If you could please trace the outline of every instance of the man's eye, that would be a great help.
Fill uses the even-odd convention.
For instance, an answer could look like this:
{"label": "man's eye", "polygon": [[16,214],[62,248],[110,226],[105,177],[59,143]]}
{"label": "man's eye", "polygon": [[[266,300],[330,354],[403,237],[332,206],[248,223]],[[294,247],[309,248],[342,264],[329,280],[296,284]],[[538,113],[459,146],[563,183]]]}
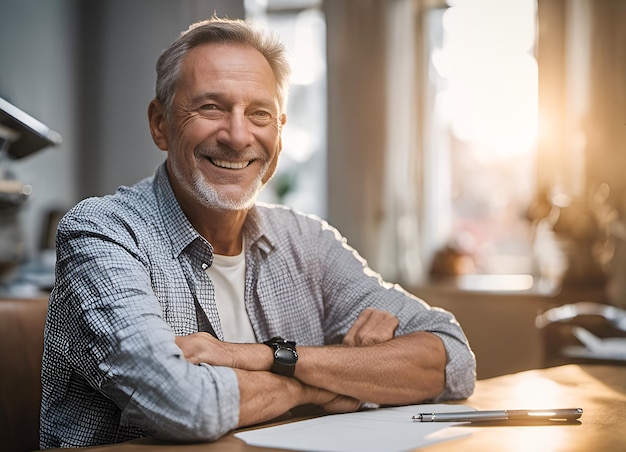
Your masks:
{"label": "man's eye", "polygon": [[198,112],[202,115],[210,119],[218,119],[222,117],[223,113],[223,109],[218,106],[219,105],[213,104],[206,104],[199,107]]}
{"label": "man's eye", "polygon": [[265,124],[269,123],[272,119],[273,117],[271,113],[267,111],[260,110],[254,112],[250,115],[252,120],[256,123],[259,124]]}

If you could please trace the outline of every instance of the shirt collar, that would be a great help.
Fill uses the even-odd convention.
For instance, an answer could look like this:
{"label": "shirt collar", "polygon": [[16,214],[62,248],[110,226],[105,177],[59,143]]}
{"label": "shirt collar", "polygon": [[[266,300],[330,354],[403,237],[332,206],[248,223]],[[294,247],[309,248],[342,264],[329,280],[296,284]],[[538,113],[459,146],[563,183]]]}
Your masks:
{"label": "shirt collar", "polygon": [[271,206],[259,203],[257,203],[248,213],[244,227],[244,234],[249,247],[256,246],[267,255],[274,247],[275,240],[272,239],[273,230],[267,223],[267,221],[262,214],[262,210],[258,206],[271,207]]}
{"label": "shirt collar", "polygon": [[173,257],[177,258],[184,249],[193,241],[199,239],[206,241],[193,227],[180,207],[173,192],[169,179],[166,166],[166,161],[157,168],[154,179],[154,188],[161,216],[163,218],[166,232],[169,237],[172,247],[173,253]]}

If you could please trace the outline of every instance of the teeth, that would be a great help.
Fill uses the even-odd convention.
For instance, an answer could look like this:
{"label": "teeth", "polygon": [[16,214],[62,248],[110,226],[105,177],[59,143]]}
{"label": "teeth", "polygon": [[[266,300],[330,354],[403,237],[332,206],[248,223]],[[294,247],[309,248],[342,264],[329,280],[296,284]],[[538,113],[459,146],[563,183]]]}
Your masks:
{"label": "teeth", "polygon": [[219,167],[231,169],[240,169],[244,168],[249,165],[250,161],[239,162],[235,162],[222,160],[210,159],[213,164]]}

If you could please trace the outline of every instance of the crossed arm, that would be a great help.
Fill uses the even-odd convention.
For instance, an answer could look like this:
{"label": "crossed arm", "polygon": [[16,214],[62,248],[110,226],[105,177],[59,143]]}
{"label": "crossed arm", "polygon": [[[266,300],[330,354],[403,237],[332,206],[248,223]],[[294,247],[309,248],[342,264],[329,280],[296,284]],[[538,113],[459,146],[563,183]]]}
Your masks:
{"label": "crossed arm", "polygon": [[440,339],[432,333],[419,332],[393,337],[399,322],[391,313],[369,308],[363,311],[344,338],[342,346],[297,347],[299,358],[293,379],[269,373],[273,360],[273,352],[265,344],[240,344],[223,342],[206,333],[197,333],[187,336],[179,336],[175,339],[186,359],[195,364],[204,363],[234,368],[238,378],[240,394],[240,427],[272,419],[299,405],[310,404],[318,405],[328,412],[343,412],[356,411],[364,401],[382,404],[404,404],[417,403],[435,397],[443,391],[445,383],[446,352]]}

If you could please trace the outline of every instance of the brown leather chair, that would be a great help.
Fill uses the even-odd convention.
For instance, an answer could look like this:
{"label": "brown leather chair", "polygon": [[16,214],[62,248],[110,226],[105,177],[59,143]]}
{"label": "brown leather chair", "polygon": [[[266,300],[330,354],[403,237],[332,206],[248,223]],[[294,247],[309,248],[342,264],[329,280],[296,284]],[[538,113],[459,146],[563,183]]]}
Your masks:
{"label": "brown leather chair", "polygon": [[39,449],[39,419],[41,395],[40,373],[43,348],[43,334],[48,302],[47,298],[35,299],[0,299],[0,449],[9,452],[19,452]]}

